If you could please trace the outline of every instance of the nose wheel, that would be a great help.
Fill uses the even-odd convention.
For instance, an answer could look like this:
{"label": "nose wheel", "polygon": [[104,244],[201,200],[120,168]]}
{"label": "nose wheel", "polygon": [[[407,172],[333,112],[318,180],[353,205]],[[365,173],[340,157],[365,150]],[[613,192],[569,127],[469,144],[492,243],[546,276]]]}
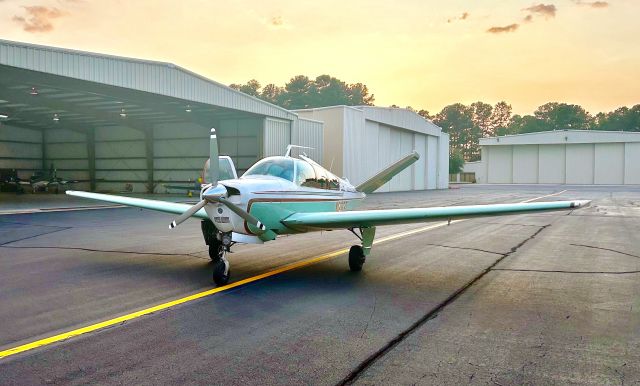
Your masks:
{"label": "nose wheel", "polygon": [[229,282],[230,276],[230,269],[228,260],[226,258],[226,251],[223,249],[221,249],[221,253],[217,259],[213,261],[213,280],[216,285],[220,286],[225,285]]}

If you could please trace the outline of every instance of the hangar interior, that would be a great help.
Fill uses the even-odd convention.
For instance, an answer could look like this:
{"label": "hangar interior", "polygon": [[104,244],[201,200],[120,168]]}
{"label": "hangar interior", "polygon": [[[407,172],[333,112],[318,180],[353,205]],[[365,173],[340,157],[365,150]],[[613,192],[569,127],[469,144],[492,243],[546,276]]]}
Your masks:
{"label": "hangar interior", "polygon": [[103,191],[122,191],[127,187],[136,192],[164,192],[163,182],[191,182],[198,177],[208,156],[209,129],[214,126],[218,132],[221,153],[232,157],[240,174],[258,159],[270,155],[283,154],[288,144],[294,143],[315,148],[306,151],[309,156],[322,163],[322,122],[297,118],[296,114],[234,90],[169,63],[141,60],[0,40],[0,168],[17,169],[20,178],[28,179],[35,171],[55,167],[60,178],[87,180],[73,188]]}
{"label": "hangar interior", "polygon": [[630,132],[614,132],[579,130],[566,130],[506,136],[481,139],[482,159],[478,162],[465,164],[464,172],[474,172],[478,183],[565,184],[595,185],[614,184],[640,184],[640,133]]}
{"label": "hangar interior", "polygon": [[324,155],[325,165],[332,168],[333,172],[346,177],[356,185],[363,182],[377,172],[415,149],[420,155],[420,159],[377,191],[382,192],[433,189],[448,189],[449,136],[439,127],[410,110],[369,106],[332,106],[330,107],[300,110],[295,110],[301,117],[324,121]]}

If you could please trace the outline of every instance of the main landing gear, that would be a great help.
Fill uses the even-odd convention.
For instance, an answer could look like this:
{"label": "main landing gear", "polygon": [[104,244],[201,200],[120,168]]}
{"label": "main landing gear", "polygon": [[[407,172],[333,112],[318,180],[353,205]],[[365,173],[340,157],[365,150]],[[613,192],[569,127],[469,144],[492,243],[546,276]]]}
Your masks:
{"label": "main landing gear", "polygon": [[201,223],[201,227],[205,241],[209,248],[209,255],[213,265],[213,271],[212,275],[214,283],[219,286],[227,284],[230,278],[230,265],[226,257],[226,253],[230,252],[230,248],[232,244],[231,235],[230,233],[223,233],[218,231],[210,220],[203,220]]}
{"label": "main landing gear", "polygon": [[362,228],[359,228],[360,234],[359,236],[352,227],[349,230],[362,241],[362,245],[354,245],[350,248],[349,255],[349,266],[351,271],[356,272],[361,271],[366,260],[366,256],[370,253],[375,235],[375,227],[366,227]]}

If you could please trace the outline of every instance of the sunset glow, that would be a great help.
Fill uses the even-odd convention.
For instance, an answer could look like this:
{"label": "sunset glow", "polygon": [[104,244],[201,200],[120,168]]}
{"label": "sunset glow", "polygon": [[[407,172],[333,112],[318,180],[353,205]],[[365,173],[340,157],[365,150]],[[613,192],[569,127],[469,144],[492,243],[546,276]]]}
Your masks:
{"label": "sunset glow", "polygon": [[162,0],[109,1],[71,0],[0,0],[0,38],[174,63],[224,84],[243,83],[253,78],[261,82],[282,85],[294,75],[303,74],[312,77],[327,73],[349,83],[362,82],[376,95],[375,105],[386,106],[393,104],[437,112],[445,105],[457,102],[470,103],[478,100],[493,103],[504,100],[512,104],[515,113],[530,113],[539,105],[552,101],[580,104],[592,113],[640,103],[640,0],[589,1],[583,0],[547,0],[543,3],[517,0],[449,1],[268,1],[247,0],[229,1],[188,0],[181,2]]}

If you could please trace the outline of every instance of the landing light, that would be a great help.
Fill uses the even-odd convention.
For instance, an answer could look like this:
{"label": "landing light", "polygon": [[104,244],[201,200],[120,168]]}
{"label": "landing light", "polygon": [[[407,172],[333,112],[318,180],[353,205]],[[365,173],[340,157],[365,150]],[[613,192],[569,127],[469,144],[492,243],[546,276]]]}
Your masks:
{"label": "landing light", "polygon": [[35,87],[31,87],[30,94],[30,95],[34,95],[34,96],[39,94],[36,88]]}
{"label": "landing light", "polygon": [[55,115],[54,113],[53,120],[53,121],[58,122],[60,119],[57,113]]}
{"label": "landing light", "polygon": [[185,112],[189,113],[192,112],[191,106],[189,105],[187,105],[185,111]]}
{"label": "landing light", "polygon": [[125,118],[127,115],[125,109],[123,109],[125,108],[121,109],[121,113],[119,115],[123,118]]}

